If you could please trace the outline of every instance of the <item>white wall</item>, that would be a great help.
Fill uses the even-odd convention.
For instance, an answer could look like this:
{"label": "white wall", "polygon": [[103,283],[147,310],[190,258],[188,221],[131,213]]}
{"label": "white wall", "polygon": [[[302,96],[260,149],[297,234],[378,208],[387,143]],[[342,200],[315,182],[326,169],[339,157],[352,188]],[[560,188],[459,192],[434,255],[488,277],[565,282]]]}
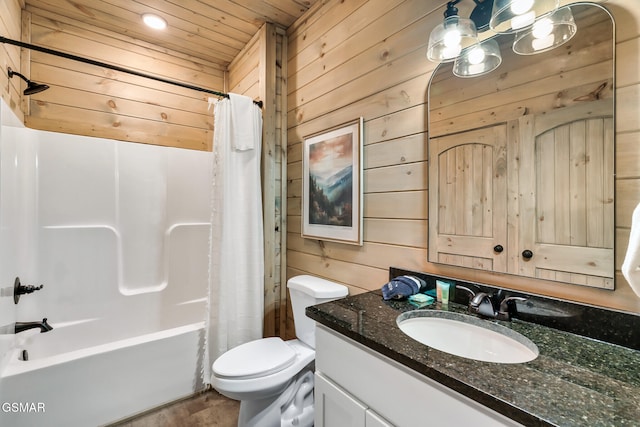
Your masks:
{"label": "white wall", "polygon": [[[55,330],[79,322],[91,323],[94,333],[76,342],[58,343],[63,352],[204,320],[208,265],[208,247],[210,212],[209,194],[211,153],[46,132],[4,125],[0,134],[0,287],[3,291],[0,301],[0,326],[19,321],[38,321],[46,316]],[[22,296],[19,305],[13,305],[12,292],[4,292],[17,276],[26,284],[44,284],[44,289],[33,294]],[[12,346],[10,334],[0,337],[0,351],[3,355]]]}
{"label": "white wall", "polygon": [[20,215],[19,203],[20,197],[18,185],[22,178],[18,175],[16,165],[19,147],[14,140],[9,138],[5,129],[10,126],[21,126],[20,122],[13,114],[3,100],[0,104],[0,243],[0,373],[7,362],[7,357],[14,343],[15,336],[11,333],[16,319],[16,307],[13,301],[13,286],[17,271],[22,271],[28,268],[22,255],[27,235],[18,231],[24,227],[25,215]]}

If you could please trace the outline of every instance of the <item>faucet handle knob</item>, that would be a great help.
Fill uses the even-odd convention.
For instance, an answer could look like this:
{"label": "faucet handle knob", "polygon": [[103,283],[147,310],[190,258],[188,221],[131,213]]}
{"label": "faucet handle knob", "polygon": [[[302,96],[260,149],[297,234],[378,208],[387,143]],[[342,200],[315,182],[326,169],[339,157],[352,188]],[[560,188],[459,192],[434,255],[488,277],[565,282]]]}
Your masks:
{"label": "faucet handle knob", "polygon": [[29,285],[23,286],[19,288],[19,294],[29,294],[42,289],[44,285],[41,284],[40,286]]}
{"label": "faucet handle knob", "polygon": [[465,286],[459,285],[456,284],[454,288],[455,290],[459,290],[457,289],[463,290],[469,293],[469,302],[476,294],[476,292],[469,288]]}
{"label": "faucet handle knob", "polygon": [[42,289],[43,285],[38,286],[30,285],[22,285],[19,277],[16,277],[14,283],[14,304],[18,304],[20,297],[20,295],[29,294]]}
{"label": "faucet handle knob", "polygon": [[509,312],[509,302],[512,301],[525,301],[528,299],[527,298],[515,296],[511,296],[513,297],[508,297],[502,300],[500,304],[500,312],[505,313]]}

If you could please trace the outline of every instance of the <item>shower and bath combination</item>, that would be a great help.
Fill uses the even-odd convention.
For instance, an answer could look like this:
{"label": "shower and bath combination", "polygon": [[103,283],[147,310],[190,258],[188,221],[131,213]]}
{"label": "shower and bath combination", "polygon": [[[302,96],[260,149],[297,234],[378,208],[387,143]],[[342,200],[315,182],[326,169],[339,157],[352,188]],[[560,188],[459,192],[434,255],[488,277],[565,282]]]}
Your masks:
{"label": "shower and bath combination", "polygon": [[[25,158],[16,169],[5,169],[18,177],[27,166],[30,179],[21,180],[18,202],[24,193],[46,219],[32,225],[47,224],[52,227],[38,229],[34,245],[43,254],[35,269],[45,282],[61,272],[52,267],[64,265],[65,273],[60,287],[66,291],[85,290],[83,277],[96,276],[93,266],[107,273],[95,278],[91,295],[86,300],[98,310],[85,311],[86,305],[74,304],[59,289],[39,302],[39,283],[21,289],[30,304],[13,314],[6,333],[16,332],[13,358],[9,356],[3,372],[0,400],[20,402],[35,398],[30,384],[38,383],[37,399],[47,403],[46,421],[51,425],[103,425],[204,389],[202,348],[205,329],[202,314],[207,312],[207,291],[202,285],[208,282],[210,210],[209,201],[213,154],[144,144],[125,144],[121,141],[15,127],[3,130],[2,141],[12,153],[18,149]],[[113,244],[120,236],[107,221],[113,217],[79,203],[72,218],[59,227],[58,217],[46,206],[59,203],[57,197],[40,197],[44,185],[50,190],[47,194],[68,194],[59,184],[69,180],[103,206],[113,206],[112,212],[122,216],[133,223],[147,216],[142,210],[118,209],[117,198],[108,196],[124,186],[133,189],[126,195],[159,204],[168,215],[159,218],[151,237],[162,237],[173,258],[165,265],[173,277],[182,277],[179,293],[170,285],[161,294],[138,287],[142,292],[124,294],[130,288],[120,285],[117,269],[120,254]],[[149,79],[227,98],[227,94],[44,48],[0,37],[0,42]],[[42,424],[39,414],[3,414],[3,423],[20,426]],[[48,306],[63,316],[55,323],[56,334],[38,334],[49,330],[45,315]],[[34,83],[19,73],[5,69],[11,77],[15,74],[26,82],[25,97],[34,94]],[[144,172],[159,175],[160,179],[148,182],[140,171],[139,158],[145,158]],[[85,242],[101,248],[106,257],[97,257],[94,251],[83,250]],[[139,307],[162,314],[162,318],[148,315],[139,320]],[[202,178],[195,184],[184,177],[184,169]],[[79,408],[73,402],[90,400],[102,403]],[[32,165],[37,155],[38,167],[35,175]],[[60,387],[72,383],[61,395]],[[27,316],[38,320],[33,322],[14,322],[28,320]],[[158,375],[157,366],[162,366],[163,375]],[[42,78],[26,71],[27,77]],[[172,190],[155,193],[159,188]],[[118,181],[111,179],[118,172]],[[121,367],[120,360],[129,361]],[[13,87],[22,85],[14,80]],[[150,268],[149,276],[157,271]],[[54,247],[66,250],[47,250]]]}

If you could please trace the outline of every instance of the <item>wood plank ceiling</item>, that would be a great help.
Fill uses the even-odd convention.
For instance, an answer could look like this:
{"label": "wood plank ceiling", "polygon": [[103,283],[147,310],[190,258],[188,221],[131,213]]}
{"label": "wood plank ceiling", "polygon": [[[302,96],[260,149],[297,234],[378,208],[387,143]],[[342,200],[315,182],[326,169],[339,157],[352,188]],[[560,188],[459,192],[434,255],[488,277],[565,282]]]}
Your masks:
{"label": "wood plank ceiling", "polygon": [[[221,66],[225,68],[251,39],[265,22],[271,22],[286,29],[318,0],[107,0],[26,0],[26,10],[35,9],[42,9],[54,14],[73,19],[92,26],[109,30],[164,48],[183,53]],[[140,20],[143,13],[152,13],[163,17],[168,23],[167,29],[162,31],[146,28]]]}

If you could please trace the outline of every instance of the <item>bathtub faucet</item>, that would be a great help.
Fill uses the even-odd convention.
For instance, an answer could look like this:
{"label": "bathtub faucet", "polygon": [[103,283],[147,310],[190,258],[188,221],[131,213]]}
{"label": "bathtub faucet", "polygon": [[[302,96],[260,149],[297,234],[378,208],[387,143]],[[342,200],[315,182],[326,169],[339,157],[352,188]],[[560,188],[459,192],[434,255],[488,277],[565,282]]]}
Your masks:
{"label": "bathtub faucet", "polygon": [[15,322],[15,332],[16,334],[27,330],[36,328],[40,328],[40,332],[43,333],[50,331],[54,328],[47,323],[47,318],[43,318],[42,322]]}

